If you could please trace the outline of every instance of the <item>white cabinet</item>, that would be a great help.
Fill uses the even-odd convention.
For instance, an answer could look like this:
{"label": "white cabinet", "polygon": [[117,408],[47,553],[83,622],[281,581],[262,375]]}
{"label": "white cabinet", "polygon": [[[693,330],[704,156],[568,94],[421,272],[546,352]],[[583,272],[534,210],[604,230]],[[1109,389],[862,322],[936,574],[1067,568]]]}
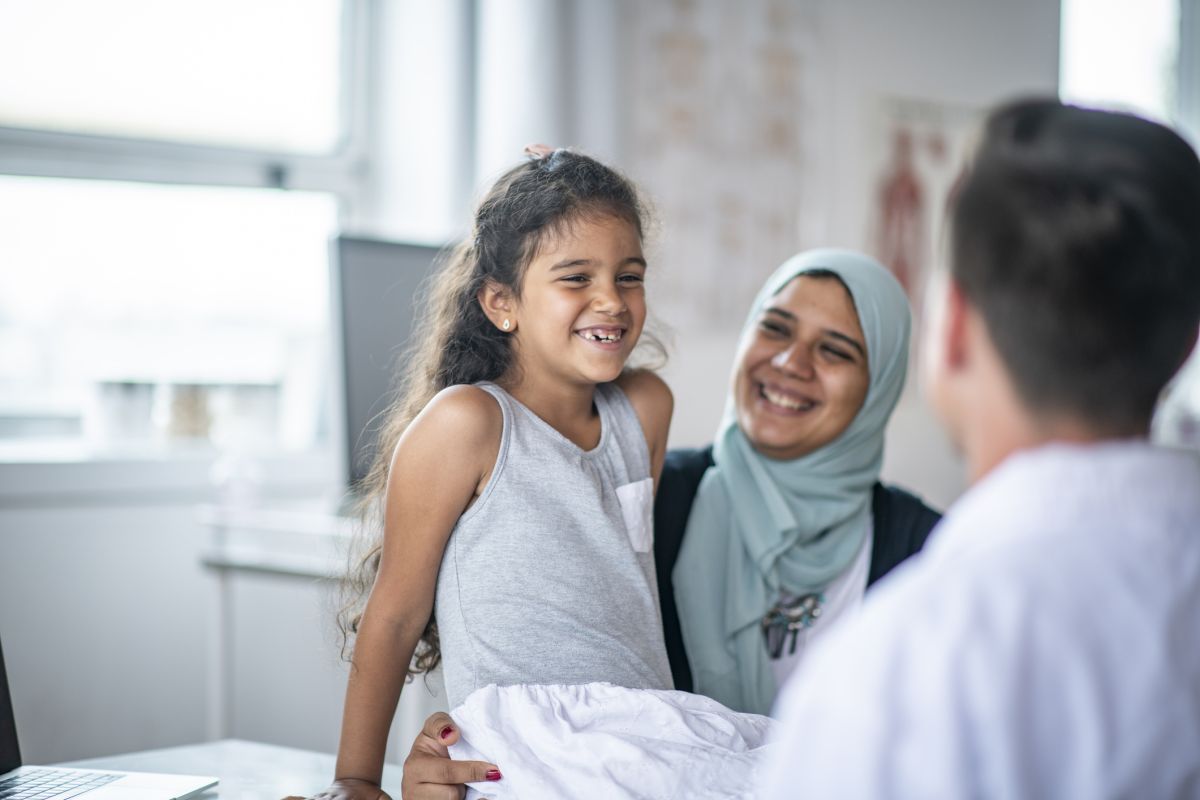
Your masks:
{"label": "white cabinet", "polygon": [[[202,512],[211,537],[201,559],[211,574],[209,665],[209,705],[207,727],[209,738],[240,738],[326,752],[336,752],[348,665],[340,658],[341,638],[335,620],[342,601],[337,578],[346,568],[354,523],[345,518],[317,512],[272,510],[232,511],[213,507]],[[408,683],[403,692],[390,737],[389,760],[401,762],[425,718],[434,711],[446,708],[439,674]]]}

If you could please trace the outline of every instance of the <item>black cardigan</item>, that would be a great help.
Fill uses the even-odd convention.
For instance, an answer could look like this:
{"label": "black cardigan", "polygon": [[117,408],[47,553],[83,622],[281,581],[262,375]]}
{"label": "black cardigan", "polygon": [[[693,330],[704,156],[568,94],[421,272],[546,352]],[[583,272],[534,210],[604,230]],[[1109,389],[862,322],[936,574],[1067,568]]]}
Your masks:
{"label": "black cardigan", "polygon": [[[692,678],[683,643],[673,587],[672,574],[682,542],[691,508],[703,474],[713,463],[711,446],[703,449],[676,449],[667,453],[654,504],[654,549],[665,640],[676,690],[692,691]],[[877,483],[874,487],[872,505],[874,539],[868,576],[868,587],[909,556],[921,549],[929,533],[940,518],[940,514],[927,506],[918,498],[902,490]]]}

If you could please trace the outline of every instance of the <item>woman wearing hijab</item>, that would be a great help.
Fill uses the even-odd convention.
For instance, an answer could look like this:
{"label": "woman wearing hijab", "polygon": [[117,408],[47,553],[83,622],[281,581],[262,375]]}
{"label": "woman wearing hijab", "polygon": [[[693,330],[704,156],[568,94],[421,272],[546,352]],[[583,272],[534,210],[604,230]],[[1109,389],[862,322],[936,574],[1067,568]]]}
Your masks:
{"label": "woman wearing hijab", "polygon": [[[768,714],[778,688],[802,658],[806,645],[859,603],[867,587],[920,548],[940,516],[908,492],[879,484],[885,428],[905,381],[911,318],[905,293],[889,271],[871,258],[846,250],[825,249],[804,252],[788,260],[771,276],[757,296],[742,332],[725,411],[712,447],[668,451],[655,502],[655,555],[664,633],[676,689],[707,695],[736,710]],[[458,741],[458,730],[447,713],[431,715],[404,765],[403,797],[409,800],[446,796],[446,784],[482,780],[493,764],[447,760],[447,746]]]}
{"label": "woman wearing hijab", "polygon": [[905,382],[911,314],[904,292],[891,273],[871,258],[850,251],[827,249],[804,252],[788,260],[771,276],[757,296],[743,329],[725,411],[712,447],[669,452],[655,505],[656,558],[666,640],[677,688],[705,694],[736,710],[768,714],[779,686],[801,658],[806,645],[859,603],[867,587],[921,547],[939,515],[907,492],[878,483],[886,425]]}

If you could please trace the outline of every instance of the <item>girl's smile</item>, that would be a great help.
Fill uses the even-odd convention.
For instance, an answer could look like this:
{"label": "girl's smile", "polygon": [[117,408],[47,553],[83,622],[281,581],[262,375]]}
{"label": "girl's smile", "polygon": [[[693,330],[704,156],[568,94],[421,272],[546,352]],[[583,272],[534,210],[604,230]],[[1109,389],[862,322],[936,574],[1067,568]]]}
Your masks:
{"label": "girl's smile", "polygon": [[602,349],[615,351],[620,349],[620,343],[624,333],[624,328],[598,325],[577,330],[575,334],[590,343]]}

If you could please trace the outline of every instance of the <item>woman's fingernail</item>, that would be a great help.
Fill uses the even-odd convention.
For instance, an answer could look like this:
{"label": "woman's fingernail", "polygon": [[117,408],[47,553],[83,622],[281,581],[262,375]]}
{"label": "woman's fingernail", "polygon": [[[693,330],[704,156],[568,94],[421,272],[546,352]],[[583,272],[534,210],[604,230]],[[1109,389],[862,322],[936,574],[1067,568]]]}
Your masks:
{"label": "woman's fingernail", "polygon": [[452,726],[447,725],[440,731],[439,736],[443,740],[449,737],[453,730]]}
{"label": "woman's fingernail", "polygon": [[485,774],[485,779],[488,781],[499,781],[502,777],[501,772],[497,769],[488,770]]}

